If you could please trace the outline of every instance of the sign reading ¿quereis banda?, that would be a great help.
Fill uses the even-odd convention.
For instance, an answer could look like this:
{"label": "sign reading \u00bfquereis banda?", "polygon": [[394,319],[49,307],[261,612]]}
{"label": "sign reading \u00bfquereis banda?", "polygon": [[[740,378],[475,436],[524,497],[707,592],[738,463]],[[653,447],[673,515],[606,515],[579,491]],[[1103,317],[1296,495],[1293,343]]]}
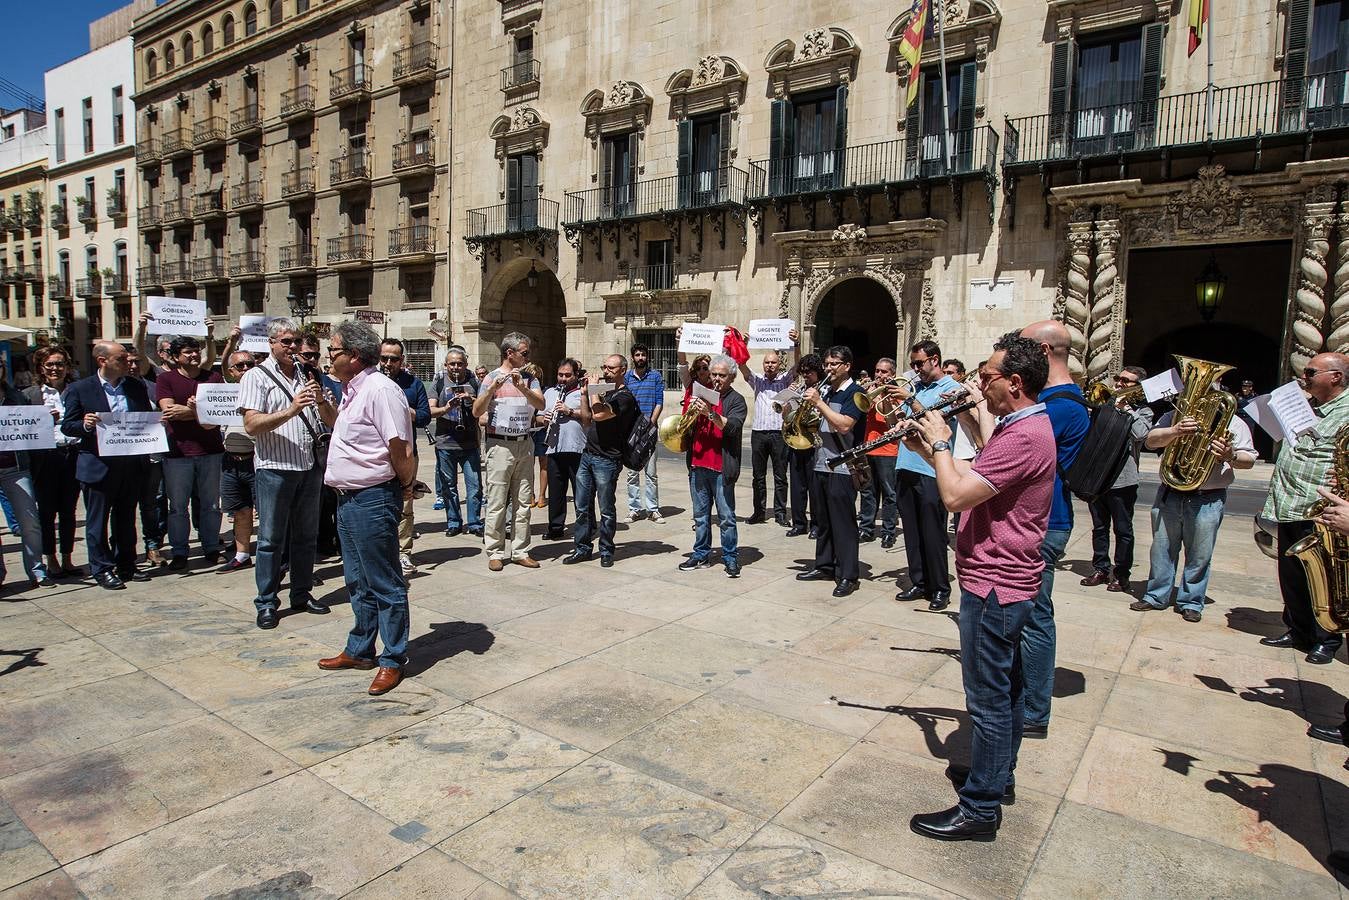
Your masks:
{"label": "sign reading \u00bfquereis banda?", "polygon": [[54,425],[50,409],[45,406],[0,406],[0,451],[16,451],[50,449],[55,447]]}
{"label": "sign reading \u00bfquereis banda?", "polygon": [[99,414],[100,420],[96,428],[97,446],[101,457],[145,455],[168,452],[167,435],[162,422],[162,412],[128,412],[122,413],[107,412]]}

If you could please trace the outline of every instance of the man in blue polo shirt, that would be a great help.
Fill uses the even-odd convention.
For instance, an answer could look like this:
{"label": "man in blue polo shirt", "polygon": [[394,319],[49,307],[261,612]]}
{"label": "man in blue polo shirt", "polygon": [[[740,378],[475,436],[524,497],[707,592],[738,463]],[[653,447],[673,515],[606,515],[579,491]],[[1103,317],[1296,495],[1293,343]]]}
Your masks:
{"label": "man in blue polo shirt", "polygon": [[[625,384],[636,399],[639,412],[658,425],[662,412],[665,386],[662,374],[650,366],[650,351],[647,345],[638,342],[631,347],[630,355],[632,366],[625,374]],[[627,522],[636,522],[644,512],[652,522],[659,524],[664,521],[660,511],[656,462],[657,454],[653,452],[644,470],[630,470],[627,476],[629,512]],[[641,479],[645,475],[645,507],[643,503]]]}
{"label": "man in blue polo shirt", "polygon": [[1029,619],[1022,632],[1021,647],[1025,687],[1025,705],[1023,737],[1042,738],[1047,736],[1055,667],[1056,636],[1052,597],[1055,568],[1063,556],[1073,525],[1073,511],[1071,497],[1060,475],[1073,464],[1090,424],[1090,416],[1080,389],[1073,381],[1068,365],[1071,342],[1067,328],[1058,320],[1046,320],[1031,324],[1021,331],[1021,336],[1037,341],[1049,360],[1049,379],[1037,398],[1046,405],[1057,446],[1057,468],[1047,532],[1040,551],[1046,565]]}

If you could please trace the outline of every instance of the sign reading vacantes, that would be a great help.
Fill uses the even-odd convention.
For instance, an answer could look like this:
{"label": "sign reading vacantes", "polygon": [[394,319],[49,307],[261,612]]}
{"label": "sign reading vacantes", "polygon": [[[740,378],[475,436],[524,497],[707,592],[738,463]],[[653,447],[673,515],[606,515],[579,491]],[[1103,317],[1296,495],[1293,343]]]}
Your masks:
{"label": "sign reading vacantes", "polygon": [[14,451],[51,449],[55,448],[55,434],[51,410],[45,406],[0,406],[0,451]]}
{"label": "sign reading vacantes", "polygon": [[150,317],[146,330],[147,334],[162,334],[204,336],[207,334],[206,321],[206,302],[200,299],[150,296],[146,298],[147,310]]}

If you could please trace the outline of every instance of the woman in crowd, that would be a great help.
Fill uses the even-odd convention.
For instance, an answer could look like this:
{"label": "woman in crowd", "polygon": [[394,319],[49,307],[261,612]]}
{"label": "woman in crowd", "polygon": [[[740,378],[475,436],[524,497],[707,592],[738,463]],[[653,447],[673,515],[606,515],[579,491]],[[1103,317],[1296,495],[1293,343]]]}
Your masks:
{"label": "woman in crowd", "polygon": [[31,404],[44,406],[52,412],[56,449],[30,451],[30,465],[41,524],[43,553],[46,558],[48,575],[54,578],[83,575],[72,561],[76,527],[76,507],[79,495],[79,483],[74,476],[79,440],[62,434],[58,425],[66,413],[62,394],[71,380],[69,358],[63,348],[41,347],[32,356],[37,380],[22,392]]}

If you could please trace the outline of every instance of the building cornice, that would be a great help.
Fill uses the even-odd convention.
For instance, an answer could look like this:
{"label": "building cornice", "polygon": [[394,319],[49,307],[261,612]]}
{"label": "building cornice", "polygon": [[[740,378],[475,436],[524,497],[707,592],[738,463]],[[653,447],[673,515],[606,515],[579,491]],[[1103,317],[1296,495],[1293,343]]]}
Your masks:
{"label": "building cornice", "polygon": [[65,176],[71,173],[93,168],[104,165],[124,159],[133,159],[135,154],[134,143],[125,145],[99,154],[83,157],[77,160],[65,163],[47,170],[47,177],[52,178]]}

